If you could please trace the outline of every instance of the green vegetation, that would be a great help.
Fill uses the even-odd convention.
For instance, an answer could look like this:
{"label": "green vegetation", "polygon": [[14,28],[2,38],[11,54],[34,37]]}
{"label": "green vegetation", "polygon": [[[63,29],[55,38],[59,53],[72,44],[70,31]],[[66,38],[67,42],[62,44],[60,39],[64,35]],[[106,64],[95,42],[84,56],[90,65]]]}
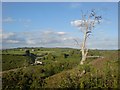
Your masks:
{"label": "green vegetation", "polygon": [[20,56],[16,55],[11,55],[3,54],[2,57],[2,69],[3,71],[7,70],[12,69],[23,67],[28,65],[28,64],[27,60],[30,58],[24,56],[18,55]]}
{"label": "green vegetation", "polygon": [[[80,51],[76,49],[66,48],[33,48],[27,48],[27,52],[23,50],[24,52],[21,53],[20,49],[7,50],[7,52],[4,50],[2,54],[2,70],[3,68],[2,76],[2,80],[3,90],[12,88],[19,89],[25,89],[46,88],[118,88],[118,51],[94,50],[90,50],[90,51],[89,55],[94,56],[94,55],[98,56],[102,56],[105,58],[87,58],[87,60],[84,65],[79,65],[81,57]],[[41,61],[44,63],[41,65],[34,65],[35,60],[37,57],[41,57],[36,60]]]}

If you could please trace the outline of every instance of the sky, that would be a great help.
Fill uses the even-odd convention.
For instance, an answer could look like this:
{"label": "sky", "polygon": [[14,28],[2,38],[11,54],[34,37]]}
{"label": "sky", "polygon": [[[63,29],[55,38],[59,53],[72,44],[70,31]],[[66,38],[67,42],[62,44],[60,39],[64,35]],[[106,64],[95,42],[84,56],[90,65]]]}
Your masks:
{"label": "sky", "polygon": [[90,37],[89,37],[87,41],[86,46],[91,49],[117,49],[118,47],[118,3],[116,2],[65,2],[3,2],[2,5],[2,29],[0,29],[2,41],[2,48],[6,48],[27,47],[65,47],[76,48],[80,48],[80,45],[76,44],[75,40],[77,40],[81,45],[83,38],[83,34],[80,30],[79,28],[74,25],[71,24],[71,22],[79,20],[81,20],[81,9],[85,14],[89,14],[89,12],[93,9],[95,9],[97,14],[102,16],[102,19],[100,24],[95,26]]}
{"label": "sky", "polygon": [[118,2],[120,0],[0,0],[3,2]]}

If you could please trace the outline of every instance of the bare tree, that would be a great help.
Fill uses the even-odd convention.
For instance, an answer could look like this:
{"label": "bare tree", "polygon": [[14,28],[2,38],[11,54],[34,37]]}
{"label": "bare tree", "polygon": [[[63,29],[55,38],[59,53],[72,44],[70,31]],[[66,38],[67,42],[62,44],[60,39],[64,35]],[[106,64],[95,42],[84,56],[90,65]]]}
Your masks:
{"label": "bare tree", "polygon": [[[95,11],[96,10],[90,10],[92,11],[88,14],[83,14],[83,13],[81,10],[82,14],[82,19],[81,20],[73,21],[76,22],[76,26],[80,28],[81,32],[84,34],[82,44],[80,47],[81,47],[82,56],[82,60],[81,60],[80,64],[83,64],[87,57],[88,51],[87,47],[86,46],[86,42],[88,37],[91,35],[92,31],[97,23],[98,24],[99,24],[102,18],[102,17],[97,15]],[[76,40],[75,41],[78,43]]]}

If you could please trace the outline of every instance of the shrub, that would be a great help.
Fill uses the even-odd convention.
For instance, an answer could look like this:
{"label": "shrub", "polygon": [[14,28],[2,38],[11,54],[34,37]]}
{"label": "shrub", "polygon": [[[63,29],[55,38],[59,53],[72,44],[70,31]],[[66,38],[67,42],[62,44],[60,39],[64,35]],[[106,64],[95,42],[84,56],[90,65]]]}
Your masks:
{"label": "shrub", "polygon": [[28,50],[26,50],[25,53],[27,56],[30,56],[30,51]]}

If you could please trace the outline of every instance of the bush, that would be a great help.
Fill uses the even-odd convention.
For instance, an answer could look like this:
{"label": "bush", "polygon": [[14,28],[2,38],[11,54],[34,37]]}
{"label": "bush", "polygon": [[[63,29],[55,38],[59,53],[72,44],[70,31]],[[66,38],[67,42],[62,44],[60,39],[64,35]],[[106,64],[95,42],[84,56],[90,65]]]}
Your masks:
{"label": "bush", "polygon": [[90,72],[90,66],[86,64],[86,65],[83,66],[83,70],[87,71],[85,72]]}
{"label": "bush", "polygon": [[28,50],[26,50],[25,53],[27,56],[30,56],[30,51]]}
{"label": "bush", "polygon": [[14,55],[13,57],[12,53],[10,56],[10,54],[8,55],[4,55],[6,54],[2,55],[2,69],[3,71],[16,68],[27,66],[29,64],[28,60],[30,59],[28,57],[24,56],[20,55],[22,56]]}

